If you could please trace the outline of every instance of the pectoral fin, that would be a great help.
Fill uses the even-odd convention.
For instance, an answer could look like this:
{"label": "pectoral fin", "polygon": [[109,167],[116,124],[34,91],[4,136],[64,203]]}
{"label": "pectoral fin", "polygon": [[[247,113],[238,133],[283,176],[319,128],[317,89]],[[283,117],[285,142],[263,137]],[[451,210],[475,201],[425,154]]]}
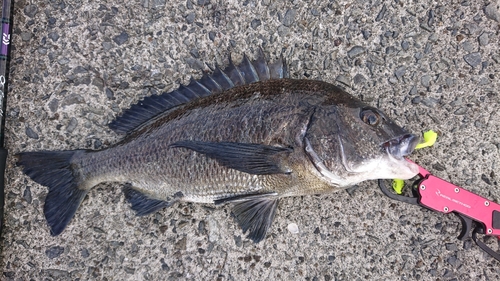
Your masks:
{"label": "pectoral fin", "polygon": [[234,205],[232,211],[244,234],[248,229],[249,233],[247,237],[257,243],[264,239],[273,221],[278,203],[278,197],[276,193],[272,193],[268,194],[246,195],[222,199],[215,201],[215,204],[219,204],[227,202],[232,202]]}
{"label": "pectoral fin", "polygon": [[289,173],[292,171],[281,161],[294,149],[250,143],[222,142],[181,141],[169,145],[173,148],[180,147],[190,149],[203,154],[218,161],[221,165],[244,172],[251,174],[256,174],[260,175],[284,173]]}

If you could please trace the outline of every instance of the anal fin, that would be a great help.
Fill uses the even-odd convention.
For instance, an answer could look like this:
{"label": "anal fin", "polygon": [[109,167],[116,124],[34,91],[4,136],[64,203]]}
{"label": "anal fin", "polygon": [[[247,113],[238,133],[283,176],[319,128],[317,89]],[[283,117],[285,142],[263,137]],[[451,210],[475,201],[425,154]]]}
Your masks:
{"label": "anal fin", "polygon": [[135,211],[137,216],[142,216],[150,214],[160,209],[172,206],[183,194],[175,194],[170,201],[160,200],[151,198],[147,195],[135,189],[130,185],[126,185],[124,188],[124,193],[127,200],[131,204],[131,208]]}
{"label": "anal fin", "polygon": [[273,221],[275,215],[278,202],[278,197],[276,193],[269,193],[267,194],[263,194],[243,195],[217,200],[216,199],[215,204],[219,204],[227,202],[233,202],[233,207],[232,211],[244,233],[249,232],[247,237],[257,243],[264,239]]}

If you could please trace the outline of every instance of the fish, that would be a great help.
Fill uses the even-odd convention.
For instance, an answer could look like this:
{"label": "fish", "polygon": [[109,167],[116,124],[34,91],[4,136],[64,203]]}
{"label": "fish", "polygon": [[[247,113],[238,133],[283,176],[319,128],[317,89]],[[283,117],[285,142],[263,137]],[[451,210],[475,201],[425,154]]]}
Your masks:
{"label": "fish", "polygon": [[90,189],[101,183],[114,182],[122,184],[125,198],[137,215],[144,216],[173,205],[178,201],[208,204],[230,204],[236,221],[249,239],[257,243],[265,239],[274,219],[279,200],[284,197],[332,193],[367,180],[382,179],[410,179],[418,173],[418,167],[403,158],[414,150],[419,138],[398,125],[380,110],[363,102],[339,87],[323,81],[291,78],[286,61],[282,56],[271,63],[260,48],[255,59],[251,61],[246,54],[238,65],[230,57],[227,67],[214,66],[211,74],[206,73],[200,78],[169,92],[147,97],[133,105],[109,124],[110,129],[123,137],[115,144],[100,150],[31,151],[17,153],[17,165],[34,181],[49,188],[44,204],[44,214],[52,236],[59,235],[69,223]]}

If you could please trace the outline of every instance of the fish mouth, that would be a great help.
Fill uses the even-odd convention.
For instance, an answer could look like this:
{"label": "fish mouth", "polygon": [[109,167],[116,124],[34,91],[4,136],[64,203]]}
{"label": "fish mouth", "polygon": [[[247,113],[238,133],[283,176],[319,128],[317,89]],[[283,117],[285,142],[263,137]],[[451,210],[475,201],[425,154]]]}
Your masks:
{"label": "fish mouth", "polygon": [[419,141],[419,137],[413,134],[404,134],[404,135],[397,137],[383,143],[382,146],[387,152],[389,154],[398,160],[403,158],[405,156],[411,154],[414,150]]}

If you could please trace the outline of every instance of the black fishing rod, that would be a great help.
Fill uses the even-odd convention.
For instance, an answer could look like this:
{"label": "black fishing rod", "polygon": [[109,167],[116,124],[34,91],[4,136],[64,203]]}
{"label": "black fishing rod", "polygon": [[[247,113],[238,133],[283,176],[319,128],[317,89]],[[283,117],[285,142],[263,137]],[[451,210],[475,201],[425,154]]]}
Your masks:
{"label": "black fishing rod", "polygon": [[2,17],[2,33],[0,55],[0,234],[3,228],[4,208],[5,193],[4,184],[4,177],[7,155],[7,151],[4,146],[5,121],[6,103],[6,96],[8,89],[8,82],[10,50],[11,30],[12,30],[11,21],[11,9],[13,4],[13,0],[3,0]]}

